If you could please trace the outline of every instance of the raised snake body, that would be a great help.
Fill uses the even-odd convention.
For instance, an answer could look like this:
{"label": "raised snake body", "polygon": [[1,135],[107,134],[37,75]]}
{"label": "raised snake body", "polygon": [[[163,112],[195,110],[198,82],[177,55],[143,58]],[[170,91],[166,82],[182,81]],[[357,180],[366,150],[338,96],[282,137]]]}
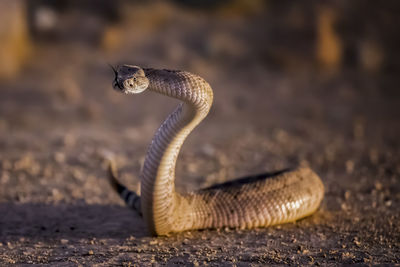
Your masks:
{"label": "raised snake body", "polygon": [[195,192],[180,194],[175,191],[175,166],[179,151],[185,139],[207,114],[212,104],[213,94],[211,87],[204,79],[189,72],[151,69],[128,65],[121,65],[115,71],[116,76],[113,85],[114,89],[127,93],[139,93],[147,89],[182,101],[163,123],[157,131],[148,150],[140,178],[141,184],[140,189],[141,193],[140,197],[127,189],[116,180],[116,169],[114,164],[110,164],[110,176],[112,183],[123,199],[132,207],[141,212],[151,234],[156,235],[165,235],[170,233],[193,229],[229,227],[238,228],[244,228],[263,227],[293,221],[311,214],[317,209],[323,197],[324,187],[319,177],[310,168],[301,168],[281,171],[273,174],[253,176],[199,190]]}

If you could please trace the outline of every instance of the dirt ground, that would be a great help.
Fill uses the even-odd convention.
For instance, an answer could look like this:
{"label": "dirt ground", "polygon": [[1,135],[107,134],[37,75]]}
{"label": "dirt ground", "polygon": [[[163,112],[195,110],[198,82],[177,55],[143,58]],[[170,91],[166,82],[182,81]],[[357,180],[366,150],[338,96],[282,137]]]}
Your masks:
{"label": "dirt ground", "polygon": [[[0,265],[35,264],[66,266],[82,265],[121,266],[177,265],[188,266],[244,266],[326,264],[392,265],[400,262],[400,108],[400,93],[395,79],[349,71],[336,74],[322,74],[317,71],[279,71],[248,61],[208,61],[207,53],[216,53],[227,44],[241,46],[240,42],[231,42],[232,35],[213,35],[210,40],[214,45],[197,54],[190,47],[198,47],[196,36],[210,36],[210,22],[208,17],[190,18],[183,16],[161,29],[156,38],[149,34],[136,41],[135,34],[116,50],[89,49],[79,44],[42,44],[36,48],[34,58],[16,79],[2,82],[0,89]],[[113,91],[111,85],[113,74],[106,62],[141,64],[154,67],[190,70],[205,78],[214,88],[214,104],[209,115],[187,140],[178,160],[177,173],[177,190],[193,190],[246,175],[281,169],[299,164],[311,166],[322,178],[327,192],[318,213],[297,222],[263,229],[245,230],[226,229],[191,231],[166,237],[149,237],[141,218],[126,207],[107,183],[105,157],[114,154],[120,167],[121,180],[132,189],[137,189],[140,168],[153,133],[178,102],[148,92],[139,96],[126,96]],[[241,32],[240,25],[221,22],[215,32]],[[176,24],[181,25],[180,31],[176,31]]]}

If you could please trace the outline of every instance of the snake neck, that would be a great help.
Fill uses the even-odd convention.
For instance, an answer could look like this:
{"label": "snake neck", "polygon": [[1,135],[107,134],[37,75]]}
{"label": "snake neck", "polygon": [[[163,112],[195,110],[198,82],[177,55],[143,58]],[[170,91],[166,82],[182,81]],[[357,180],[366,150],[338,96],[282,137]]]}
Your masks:
{"label": "snake neck", "polygon": [[[201,121],[207,114],[211,106],[213,97],[212,89],[208,83],[200,77],[190,73],[181,71],[173,71],[149,69],[144,69],[146,76],[149,80],[149,90],[158,93],[177,99],[182,101],[175,110],[170,114],[157,131],[152,141],[146,156],[141,175],[141,206],[144,218],[151,233],[160,235],[175,232],[175,228],[180,224],[180,220],[194,220],[189,203],[175,191],[175,167],[177,158],[182,145],[186,138],[190,133]],[[185,218],[179,218],[177,214],[182,214],[186,214]]]}

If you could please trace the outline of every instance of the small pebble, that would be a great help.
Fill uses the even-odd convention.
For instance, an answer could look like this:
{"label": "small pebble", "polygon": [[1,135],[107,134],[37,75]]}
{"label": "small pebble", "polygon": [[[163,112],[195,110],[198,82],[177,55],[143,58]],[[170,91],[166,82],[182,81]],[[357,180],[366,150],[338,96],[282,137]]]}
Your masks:
{"label": "small pebble", "polygon": [[350,160],[347,160],[346,163],[346,171],[348,174],[352,174],[354,170],[354,165],[355,167],[354,161]]}
{"label": "small pebble", "polygon": [[379,191],[382,190],[383,186],[378,180],[375,184],[375,189]]}

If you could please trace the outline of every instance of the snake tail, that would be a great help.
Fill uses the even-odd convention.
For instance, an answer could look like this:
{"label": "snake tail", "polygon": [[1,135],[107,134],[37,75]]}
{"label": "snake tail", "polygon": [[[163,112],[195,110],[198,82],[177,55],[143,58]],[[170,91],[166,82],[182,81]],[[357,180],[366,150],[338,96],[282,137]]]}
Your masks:
{"label": "snake tail", "polygon": [[108,173],[109,181],[114,190],[116,191],[121,198],[127,205],[129,207],[136,211],[141,217],[142,215],[141,209],[140,196],[135,192],[130,190],[125,186],[118,181],[118,170],[115,162],[111,160],[109,162],[108,169]]}

